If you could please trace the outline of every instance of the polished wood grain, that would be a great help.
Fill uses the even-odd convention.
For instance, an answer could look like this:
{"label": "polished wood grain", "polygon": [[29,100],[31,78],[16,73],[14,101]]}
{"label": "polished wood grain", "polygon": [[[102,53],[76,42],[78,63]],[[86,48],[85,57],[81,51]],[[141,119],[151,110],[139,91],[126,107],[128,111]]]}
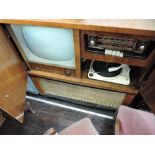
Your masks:
{"label": "polished wood grain", "polygon": [[0,73],[0,108],[6,112],[10,115],[17,119],[18,121],[23,122],[24,110],[25,98],[26,92],[27,74],[21,60],[18,57],[15,49],[8,38],[6,37],[2,27],[0,27]]}
{"label": "polished wood grain", "polygon": [[63,67],[54,66],[43,64],[37,63],[29,62],[30,68],[33,70],[43,71],[46,72],[55,73],[68,76],[75,76],[75,69],[61,68]]}
{"label": "polished wood grain", "polygon": [[[35,64],[28,62],[24,55],[22,50],[18,47],[29,67],[33,70],[28,73],[33,76],[54,79],[71,83],[79,84],[98,88],[105,89],[127,93],[124,103],[127,105],[133,100],[134,96],[138,91],[132,86],[126,86],[112,83],[104,82],[93,80],[87,78],[87,73],[81,71],[81,58],[85,58],[91,60],[98,60],[108,62],[128,64],[134,66],[142,67],[143,68],[147,68],[154,61],[155,57],[155,52],[151,52],[148,58],[144,59],[144,60],[128,58],[121,58],[110,56],[92,53],[85,51],[82,38],[78,34],[84,30],[90,31],[88,32],[93,33],[99,32],[106,33],[118,33],[119,35],[123,34],[128,35],[135,35],[148,38],[155,40],[155,20],[133,19],[109,19],[111,20],[105,19],[45,19],[41,19],[13,20],[5,19],[0,21],[0,23],[15,24],[21,24],[32,25],[45,26],[65,28],[69,28],[73,29],[74,35],[75,60],[76,67],[75,72],[75,76],[68,76],[64,75],[63,70],[57,68],[53,69],[47,66],[48,65]],[[41,88],[35,80],[36,85]],[[80,50],[80,43],[82,48]],[[81,43],[80,40],[81,39]]]}
{"label": "polished wood grain", "polygon": [[75,60],[76,72],[76,76],[77,78],[81,78],[81,64],[80,49],[80,31],[78,30],[73,30],[74,38],[74,47],[75,51],[74,49],[75,53]]}
{"label": "polished wood grain", "polygon": [[155,37],[155,20],[153,19],[2,19],[1,18],[0,23],[11,24],[23,24],[30,25],[49,26],[53,27],[70,28],[74,29],[87,30],[100,31],[116,33],[129,34],[142,35]]}
{"label": "polished wood grain", "polygon": [[82,85],[88,86],[96,88],[106,89],[115,91],[128,93],[133,94],[137,94],[138,92],[139,91],[135,89],[135,88],[131,86],[127,86],[118,84],[111,83],[95,80],[90,79],[87,77],[87,73],[86,72],[82,72],[82,78],[80,79],[73,77],[68,77],[63,75],[52,73],[47,73],[40,71],[32,70],[27,73],[31,76],[33,76],[43,78],[58,80],[66,82],[71,83]]}
{"label": "polished wood grain", "polygon": [[44,93],[45,93],[43,88],[42,87],[40,83],[37,79],[38,78],[36,78],[32,76],[31,77],[31,78],[33,82],[34,83],[36,88],[37,88],[38,92],[43,94]]}

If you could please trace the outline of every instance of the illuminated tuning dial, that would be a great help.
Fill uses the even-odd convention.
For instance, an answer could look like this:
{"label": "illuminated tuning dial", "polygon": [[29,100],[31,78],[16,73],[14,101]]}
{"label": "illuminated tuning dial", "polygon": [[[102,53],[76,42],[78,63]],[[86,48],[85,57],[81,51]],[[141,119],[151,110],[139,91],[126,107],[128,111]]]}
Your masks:
{"label": "illuminated tuning dial", "polygon": [[97,44],[97,40],[94,38],[90,38],[89,41],[89,45],[94,46]]}

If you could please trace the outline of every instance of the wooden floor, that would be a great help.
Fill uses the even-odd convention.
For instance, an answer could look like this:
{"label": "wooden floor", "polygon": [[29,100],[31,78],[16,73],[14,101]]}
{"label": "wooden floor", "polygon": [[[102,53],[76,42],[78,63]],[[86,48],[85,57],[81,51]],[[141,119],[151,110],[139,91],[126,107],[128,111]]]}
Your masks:
{"label": "wooden floor", "polygon": [[77,107],[75,108],[86,110],[97,113],[104,114],[111,116],[115,116],[115,112],[114,111],[95,109],[73,104],[55,100],[41,97],[38,98],[43,99],[45,99],[49,101],[56,102],[58,105],[53,105],[45,103],[41,101],[37,101],[30,99],[26,99],[29,100],[33,108],[36,112],[35,114],[28,112],[30,111],[25,111],[25,117],[24,124],[21,124],[15,120],[10,117],[7,116],[7,120],[6,121],[0,129],[0,134],[3,135],[41,135],[48,129],[52,127],[56,128],[57,132],[61,131],[61,130],[75,122],[83,118],[88,117],[92,120],[92,122],[99,133],[105,135],[110,135],[114,133],[114,120],[113,120],[99,116],[94,115],[78,111],[73,109],[69,109],[58,106],[60,104],[66,105],[72,107]]}

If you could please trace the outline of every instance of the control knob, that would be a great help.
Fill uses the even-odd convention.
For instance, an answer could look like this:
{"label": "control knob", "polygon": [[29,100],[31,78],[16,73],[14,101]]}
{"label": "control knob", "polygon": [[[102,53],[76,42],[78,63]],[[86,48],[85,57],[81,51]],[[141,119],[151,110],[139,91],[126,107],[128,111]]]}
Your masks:
{"label": "control knob", "polygon": [[97,40],[94,38],[90,38],[89,41],[89,45],[94,46],[97,44]]}
{"label": "control knob", "polygon": [[139,43],[137,49],[140,51],[144,51],[145,47],[145,44],[144,43],[140,43],[140,45]]}
{"label": "control knob", "polygon": [[145,47],[143,44],[139,46],[139,50],[142,51],[144,51]]}

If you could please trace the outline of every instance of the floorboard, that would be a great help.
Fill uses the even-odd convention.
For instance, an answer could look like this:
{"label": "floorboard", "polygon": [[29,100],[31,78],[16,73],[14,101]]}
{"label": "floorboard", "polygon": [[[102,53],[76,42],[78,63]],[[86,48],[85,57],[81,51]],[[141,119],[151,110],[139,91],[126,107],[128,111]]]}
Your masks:
{"label": "floorboard", "polygon": [[[30,99],[27,99],[31,104],[36,113],[34,114],[26,110],[25,112],[25,116],[24,123],[22,124],[12,118],[8,116],[6,121],[0,129],[0,135],[41,135],[48,129],[52,127],[54,127],[57,131],[58,132],[75,122],[83,118],[88,117],[89,117],[97,130],[101,135],[112,135],[114,132],[114,120],[112,119],[105,118],[95,115],[90,114],[72,109],[63,108],[63,107],[55,105],[45,103],[41,101],[38,101],[31,99],[28,97]],[[104,114],[109,116],[113,116],[114,118],[115,113],[116,112],[102,109],[96,109],[88,107],[77,105],[70,103],[65,102],[51,99],[42,97],[39,98],[42,99],[47,100],[50,102],[56,102],[57,104],[70,106],[71,107],[75,107],[79,109],[82,109],[90,111],[96,113]]]}

